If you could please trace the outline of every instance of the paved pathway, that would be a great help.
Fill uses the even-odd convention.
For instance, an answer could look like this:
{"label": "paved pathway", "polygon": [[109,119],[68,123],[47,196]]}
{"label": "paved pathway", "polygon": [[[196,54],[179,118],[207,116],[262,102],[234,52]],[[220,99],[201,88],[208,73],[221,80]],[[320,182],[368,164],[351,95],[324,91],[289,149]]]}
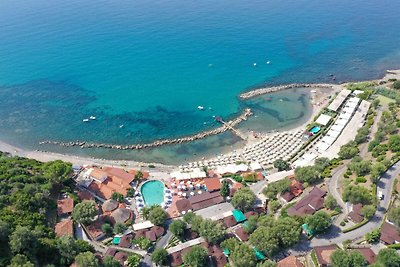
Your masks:
{"label": "paved pathway", "polygon": [[347,206],[342,199],[341,195],[339,191],[339,181],[345,172],[347,168],[347,164],[344,164],[335,169],[335,170],[331,177],[327,183],[328,190],[331,195],[336,199],[339,206],[341,207],[342,211],[336,218],[333,224],[339,227],[340,222],[347,216],[348,212]]}

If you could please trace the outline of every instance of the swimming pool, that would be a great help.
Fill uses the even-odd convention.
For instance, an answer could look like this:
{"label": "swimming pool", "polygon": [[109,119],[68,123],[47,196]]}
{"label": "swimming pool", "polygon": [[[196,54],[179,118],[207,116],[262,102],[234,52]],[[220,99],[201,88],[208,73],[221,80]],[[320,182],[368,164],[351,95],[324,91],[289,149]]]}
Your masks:
{"label": "swimming pool", "polygon": [[143,198],[146,205],[147,206],[157,205],[161,205],[162,202],[164,202],[164,192],[165,184],[160,181],[156,180],[152,180],[144,183],[141,188],[141,193]]}
{"label": "swimming pool", "polygon": [[310,130],[313,134],[317,134],[320,130],[320,127],[316,126],[314,127]]}

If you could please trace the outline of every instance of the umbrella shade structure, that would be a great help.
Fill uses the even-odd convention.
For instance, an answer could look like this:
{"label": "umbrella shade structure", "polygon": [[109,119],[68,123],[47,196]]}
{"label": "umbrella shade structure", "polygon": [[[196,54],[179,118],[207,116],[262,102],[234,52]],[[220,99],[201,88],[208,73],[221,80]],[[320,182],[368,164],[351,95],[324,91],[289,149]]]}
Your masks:
{"label": "umbrella shade structure", "polygon": [[188,195],[185,193],[183,193],[182,196],[185,197]]}
{"label": "umbrella shade structure", "polygon": [[178,195],[181,196],[182,196],[183,193],[182,192],[178,192]]}
{"label": "umbrella shade structure", "polygon": [[106,200],[103,204],[102,207],[103,211],[108,212],[110,212],[114,210],[119,206],[118,202],[112,199],[108,199],[110,200]]}
{"label": "umbrella shade structure", "polygon": [[199,189],[198,194],[202,194],[202,191],[200,190]]}
{"label": "umbrella shade structure", "polygon": [[190,195],[193,196],[196,194],[194,192],[190,192]]}
{"label": "umbrella shade structure", "polygon": [[119,208],[117,209],[111,213],[111,215],[114,219],[116,223],[125,223],[131,216],[131,211],[127,209],[123,208]]}

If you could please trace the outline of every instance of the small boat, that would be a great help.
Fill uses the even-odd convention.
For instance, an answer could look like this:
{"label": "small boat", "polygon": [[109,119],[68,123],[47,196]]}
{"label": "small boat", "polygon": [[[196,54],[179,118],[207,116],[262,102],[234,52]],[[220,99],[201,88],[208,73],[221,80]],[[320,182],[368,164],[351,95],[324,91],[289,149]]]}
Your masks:
{"label": "small boat", "polygon": [[92,120],[96,120],[96,117],[94,116],[90,116],[89,119]]}
{"label": "small boat", "polygon": [[200,110],[204,110],[204,108],[205,107],[201,106],[196,107]]}
{"label": "small boat", "polygon": [[257,63],[253,63],[253,66],[257,66]]}
{"label": "small boat", "polygon": [[272,62],[268,61],[267,60],[266,64],[270,64]]}
{"label": "small boat", "polygon": [[123,124],[119,126],[119,128],[123,128],[125,126]]}
{"label": "small boat", "polygon": [[89,122],[89,119],[83,119],[83,122]]}

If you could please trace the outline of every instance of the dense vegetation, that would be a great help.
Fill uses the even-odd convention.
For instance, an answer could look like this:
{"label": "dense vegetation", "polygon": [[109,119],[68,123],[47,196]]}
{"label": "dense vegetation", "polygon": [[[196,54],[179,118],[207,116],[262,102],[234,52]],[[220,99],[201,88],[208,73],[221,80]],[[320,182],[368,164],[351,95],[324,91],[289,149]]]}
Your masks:
{"label": "dense vegetation", "polygon": [[[53,229],[56,219],[56,200],[61,192],[61,187],[65,191],[72,193],[72,186],[70,176],[72,172],[71,164],[58,161],[43,163],[30,159],[9,156],[0,152],[0,266],[45,266],[51,264],[55,266],[69,266],[78,254],[94,249],[84,241],[77,241],[70,237],[56,238]],[[84,259],[89,254],[84,254],[79,257]]]}

